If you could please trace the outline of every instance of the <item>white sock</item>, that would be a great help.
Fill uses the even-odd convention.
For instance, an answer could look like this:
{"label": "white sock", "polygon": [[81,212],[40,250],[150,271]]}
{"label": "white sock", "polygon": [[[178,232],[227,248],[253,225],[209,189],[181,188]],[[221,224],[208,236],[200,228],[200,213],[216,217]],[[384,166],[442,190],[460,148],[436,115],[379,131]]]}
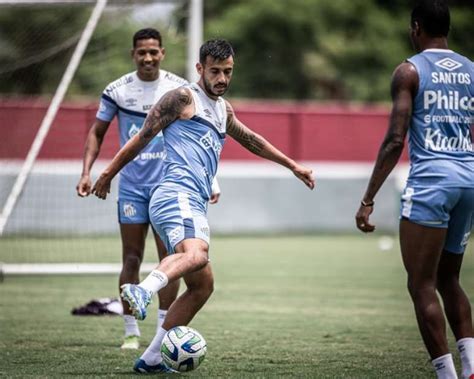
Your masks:
{"label": "white sock", "polygon": [[139,286],[148,290],[154,293],[156,293],[161,289],[165,287],[168,283],[168,279],[167,275],[163,272],[158,270],[153,270],[139,285]]}
{"label": "white sock", "polygon": [[457,341],[457,347],[460,354],[461,361],[462,365],[462,372],[463,378],[467,379],[474,374],[474,338],[464,338]]}
{"label": "white sock", "polygon": [[137,321],[134,316],[130,315],[123,315],[125,331],[125,337],[132,336],[140,336],[140,333]]}
{"label": "white sock", "polygon": [[168,312],[168,310],[158,309],[157,320],[157,324],[156,333],[158,333],[160,328],[162,327],[163,323]]}
{"label": "white sock", "polygon": [[458,379],[457,374],[455,369],[452,354],[449,353],[432,360],[432,364],[436,372],[438,379]]}
{"label": "white sock", "polygon": [[159,364],[162,360],[161,351],[161,345],[164,337],[167,332],[166,330],[160,327],[158,331],[150,344],[140,358],[143,359],[147,365],[153,366]]}

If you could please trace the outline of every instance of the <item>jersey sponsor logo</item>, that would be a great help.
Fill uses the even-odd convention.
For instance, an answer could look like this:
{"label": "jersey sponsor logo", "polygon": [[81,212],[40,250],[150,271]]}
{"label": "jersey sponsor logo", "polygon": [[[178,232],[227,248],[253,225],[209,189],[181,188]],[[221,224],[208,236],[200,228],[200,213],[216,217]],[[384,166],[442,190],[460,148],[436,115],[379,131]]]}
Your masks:
{"label": "jersey sponsor logo", "polygon": [[428,114],[423,117],[425,124],[431,124],[432,122],[437,123],[449,123],[454,124],[452,123],[461,124],[469,124],[469,125],[474,123],[474,116],[449,115],[430,115]]}
{"label": "jersey sponsor logo", "polygon": [[433,105],[436,109],[443,110],[457,110],[474,111],[474,98],[466,96],[460,96],[460,93],[457,91],[448,91],[447,94],[440,90],[435,91],[433,90],[426,90],[423,94],[423,105],[424,109],[428,109]]}
{"label": "jersey sponsor logo", "polygon": [[137,212],[136,209],[132,203],[124,203],[123,208],[124,215],[128,217],[132,217],[136,215]]}
{"label": "jersey sponsor logo", "polygon": [[165,78],[178,83],[181,84],[187,84],[187,81],[184,79],[172,74],[166,71]]}
{"label": "jersey sponsor logo", "polygon": [[436,62],[435,61],[435,65],[446,70],[451,71],[455,70],[458,68],[462,67],[462,64],[450,58],[445,58]]}
{"label": "jersey sponsor logo", "polygon": [[444,72],[432,72],[431,77],[432,83],[439,84],[471,84],[471,77],[469,73],[464,73]]}
{"label": "jersey sponsor logo", "polygon": [[165,159],[166,157],[166,152],[164,151],[160,152],[144,152],[139,155],[141,160],[146,160]]}
{"label": "jersey sponsor logo", "polygon": [[218,155],[220,155],[222,148],[221,142],[215,139],[210,131],[208,131],[205,135],[200,138],[200,143],[206,150],[209,149],[213,149],[214,152]]}
{"label": "jersey sponsor logo", "polygon": [[133,78],[131,75],[120,78],[119,80],[118,80],[110,84],[105,90],[106,93],[110,96],[111,93],[116,89],[126,84],[133,82]]}
{"label": "jersey sponsor logo", "polygon": [[443,152],[454,151],[458,151],[473,152],[473,147],[470,135],[469,130],[466,130],[466,135],[463,135],[461,130],[457,136],[447,136],[443,135],[439,129],[427,128],[425,130],[425,148],[429,150]]}

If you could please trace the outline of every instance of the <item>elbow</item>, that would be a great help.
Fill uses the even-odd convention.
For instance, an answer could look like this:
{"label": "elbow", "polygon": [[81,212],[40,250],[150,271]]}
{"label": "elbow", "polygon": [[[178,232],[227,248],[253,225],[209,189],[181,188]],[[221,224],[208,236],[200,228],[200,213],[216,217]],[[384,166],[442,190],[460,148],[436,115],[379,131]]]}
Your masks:
{"label": "elbow", "polygon": [[389,153],[397,154],[401,154],[403,150],[404,146],[404,139],[398,138],[392,138],[387,140],[386,140],[384,144],[384,150]]}

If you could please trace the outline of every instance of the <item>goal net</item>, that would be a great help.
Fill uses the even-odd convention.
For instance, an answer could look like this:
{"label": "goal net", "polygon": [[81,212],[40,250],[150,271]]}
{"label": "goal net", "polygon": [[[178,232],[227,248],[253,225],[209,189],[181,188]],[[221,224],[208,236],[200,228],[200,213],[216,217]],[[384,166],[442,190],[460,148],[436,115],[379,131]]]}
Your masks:
{"label": "goal net", "polygon": [[[0,268],[6,273],[41,272],[118,272],[121,259],[121,248],[115,198],[117,194],[116,180],[108,201],[101,201],[94,197],[78,198],[75,188],[81,174],[84,143],[89,129],[94,121],[100,95],[107,84],[126,73],[135,70],[130,54],[133,33],[144,27],[155,27],[162,33],[165,47],[170,51],[161,67],[185,76],[186,42],[172,22],[176,4],[172,1],[18,1],[0,1],[0,125],[2,140],[0,147]],[[116,125],[112,123],[102,146],[101,153],[93,171],[94,179],[118,149],[118,133]],[[151,262],[156,261],[156,252],[146,252]],[[154,244],[149,240],[148,250],[154,250]]]}

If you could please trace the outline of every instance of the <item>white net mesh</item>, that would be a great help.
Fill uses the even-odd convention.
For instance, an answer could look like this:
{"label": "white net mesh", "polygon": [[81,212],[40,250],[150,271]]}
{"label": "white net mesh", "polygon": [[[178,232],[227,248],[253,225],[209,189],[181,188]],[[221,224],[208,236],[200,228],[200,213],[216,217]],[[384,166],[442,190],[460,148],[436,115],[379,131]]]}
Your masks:
{"label": "white net mesh", "polygon": [[[75,189],[82,167],[81,162],[86,135],[94,119],[101,92],[108,83],[134,69],[130,54],[133,32],[145,27],[155,27],[162,33],[165,46],[172,52],[162,66],[183,76],[185,41],[173,27],[172,19],[173,3],[129,2],[109,2],[94,32],[61,105],[23,187],[7,220],[0,241],[0,263],[120,262],[121,252],[116,212],[116,181],[109,200],[104,202],[92,197],[84,199],[77,197]],[[85,1],[71,4],[60,2],[49,4],[0,5],[0,125],[2,136],[0,147],[0,208],[4,207],[26,159],[27,155],[68,64],[96,4]],[[118,135],[115,122],[110,127],[101,150],[100,160],[94,165],[93,178],[104,167],[105,161],[111,158],[118,148]],[[152,260],[154,253],[149,255]]]}

